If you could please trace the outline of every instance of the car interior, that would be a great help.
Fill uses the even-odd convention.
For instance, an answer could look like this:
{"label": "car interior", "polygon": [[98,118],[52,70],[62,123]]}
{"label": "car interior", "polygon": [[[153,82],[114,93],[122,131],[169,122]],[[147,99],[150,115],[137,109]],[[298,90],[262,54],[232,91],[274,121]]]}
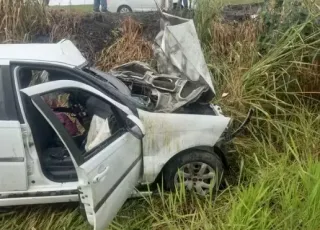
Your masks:
{"label": "car interior", "polygon": [[[58,182],[77,181],[77,175],[73,163],[67,150],[52,127],[33,104],[29,97],[22,93],[21,94],[25,114],[32,133],[35,145],[42,168],[44,173],[48,179]],[[89,154],[85,147],[87,143],[88,134],[92,125],[94,116],[98,117],[107,122],[110,130],[110,137],[125,127],[124,126],[118,110],[106,102],[96,97],[85,91],[74,89],[67,89],[56,93],[53,95],[65,94],[69,95],[67,102],[67,106],[62,107],[56,106],[50,109],[56,114],[63,114],[72,120],[74,126],[81,126],[83,131],[73,136],[69,133],[82,154]],[[39,71],[24,68],[19,70],[19,84],[21,89],[39,83],[36,78],[39,78]],[[66,80],[73,80],[68,76],[56,71],[47,71],[48,75],[47,81]],[[66,129],[66,123],[60,120]],[[46,95],[41,95],[44,101]],[[94,151],[94,148],[90,150],[88,151]],[[98,144],[95,148],[99,148]]]}

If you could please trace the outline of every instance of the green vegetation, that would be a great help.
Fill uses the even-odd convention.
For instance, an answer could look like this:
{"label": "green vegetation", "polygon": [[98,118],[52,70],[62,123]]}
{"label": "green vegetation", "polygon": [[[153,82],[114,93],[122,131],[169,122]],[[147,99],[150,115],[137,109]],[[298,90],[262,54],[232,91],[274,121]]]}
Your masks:
{"label": "green vegetation", "polygon": [[[255,108],[255,113],[247,132],[235,140],[231,171],[227,177],[227,186],[214,197],[201,198],[191,194],[187,196],[183,190],[170,194],[161,192],[155,196],[129,200],[117,217],[110,229],[190,229],[195,230],[209,229],[233,230],[262,229],[304,229],[309,230],[320,229],[320,164],[318,160],[320,153],[320,111],[319,107],[320,81],[320,26],[317,20],[319,12],[313,2],[305,1],[305,6],[281,6],[281,22],[270,29],[266,27],[267,22],[280,14],[269,15],[260,20],[237,23],[222,23],[219,17],[219,7],[212,0],[205,0],[197,11],[195,17],[197,27],[207,60],[212,71],[217,92],[217,101],[222,107],[226,114],[231,115],[239,120],[243,119],[249,108]],[[0,214],[0,229],[6,230],[21,229],[39,230],[50,229],[86,229],[88,226],[75,207],[65,206],[47,205],[13,209],[10,213]],[[33,28],[25,20],[24,27],[17,27],[16,35],[21,39],[23,28]],[[291,13],[306,12],[306,16],[292,18]],[[228,93],[227,97],[222,97],[222,93]]]}
{"label": "green vegetation", "polygon": [[[91,12],[93,7],[90,5],[70,5],[68,6],[52,6],[49,8],[55,9],[68,10],[82,12]],[[227,5],[232,4],[230,5],[243,4],[249,4],[254,3],[263,2],[263,0],[223,0],[220,2],[224,5]]]}
{"label": "green vegetation", "polygon": [[262,2],[265,0],[226,0],[222,2],[225,4],[249,4]]}
{"label": "green vegetation", "polygon": [[58,9],[64,10],[68,10],[82,12],[92,12],[93,10],[93,6],[91,5],[72,5],[68,6],[50,6],[51,9],[60,10]]}

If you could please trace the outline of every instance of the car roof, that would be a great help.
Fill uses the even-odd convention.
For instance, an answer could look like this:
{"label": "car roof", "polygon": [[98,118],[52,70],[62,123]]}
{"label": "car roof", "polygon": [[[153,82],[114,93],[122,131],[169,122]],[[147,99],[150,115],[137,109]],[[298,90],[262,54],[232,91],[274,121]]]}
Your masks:
{"label": "car roof", "polygon": [[65,65],[73,67],[81,67],[87,64],[86,60],[81,53],[73,43],[69,40],[63,40],[56,43],[27,44],[0,44],[0,64],[7,63],[14,61],[46,63]]}

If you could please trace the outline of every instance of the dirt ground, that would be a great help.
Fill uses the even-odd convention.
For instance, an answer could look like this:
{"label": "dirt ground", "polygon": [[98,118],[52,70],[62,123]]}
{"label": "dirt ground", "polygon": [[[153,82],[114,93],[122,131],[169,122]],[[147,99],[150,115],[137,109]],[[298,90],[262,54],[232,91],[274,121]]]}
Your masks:
{"label": "dirt ground", "polygon": [[[71,39],[86,57],[90,61],[95,62],[97,53],[101,52],[105,47],[109,47],[121,34],[121,23],[127,16],[131,17],[139,23],[142,27],[143,37],[148,41],[152,41],[160,30],[159,13],[155,12],[133,13],[125,15],[111,13],[101,14],[77,14],[60,10],[52,13],[54,21],[46,33],[35,35],[30,42],[56,42],[64,38]],[[249,15],[255,14],[260,6],[259,4],[254,4],[252,5],[234,5],[225,7],[223,14],[226,21],[241,21],[247,19]],[[192,17],[192,13],[188,13],[188,17]]]}
{"label": "dirt ground", "polygon": [[52,23],[44,33],[35,35],[32,38],[30,42],[36,43],[57,42],[63,39],[71,39],[75,44],[83,53],[86,58],[91,61],[94,62],[96,58],[96,54],[103,50],[104,48],[109,46],[114,43],[116,39],[120,37],[122,33],[121,28],[121,24],[127,17],[131,17],[139,23],[144,37],[147,41],[152,41],[159,31],[160,22],[159,21],[159,14],[154,12],[139,13],[135,13],[128,15],[122,15],[110,13],[102,14],[80,14],[62,11],[52,12]]}
{"label": "dirt ground", "polygon": [[236,5],[231,5],[224,8],[224,19],[227,21],[242,21],[247,19],[251,16],[250,15],[256,14],[263,4],[259,3],[252,3],[254,4]]}

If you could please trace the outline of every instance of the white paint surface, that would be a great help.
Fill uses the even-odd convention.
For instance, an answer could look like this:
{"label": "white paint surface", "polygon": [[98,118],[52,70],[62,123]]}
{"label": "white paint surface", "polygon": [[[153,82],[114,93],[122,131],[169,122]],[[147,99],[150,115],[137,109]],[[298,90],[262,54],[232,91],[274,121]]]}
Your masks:
{"label": "white paint surface", "polygon": [[3,61],[19,61],[40,62],[48,64],[49,63],[53,63],[67,65],[75,67],[82,66],[86,64],[86,60],[81,53],[76,47],[70,40],[63,40],[58,43],[34,44],[0,44],[0,64]]}
{"label": "white paint surface", "polygon": [[27,172],[25,153],[20,123],[17,121],[0,121],[0,137],[1,143],[0,160],[1,158],[0,165],[1,172],[0,175],[0,192],[7,191],[26,191],[28,187]]}
{"label": "white paint surface", "polygon": [[160,172],[165,164],[174,156],[182,151],[201,146],[213,147],[219,139],[227,127],[230,121],[229,117],[222,116],[200,115],[176,114],[154,113],[139,110],[139,115],[141,120],[145,127],[146,134],[143,140],[144,168],[144,172],[143,183],[152,183]]}

